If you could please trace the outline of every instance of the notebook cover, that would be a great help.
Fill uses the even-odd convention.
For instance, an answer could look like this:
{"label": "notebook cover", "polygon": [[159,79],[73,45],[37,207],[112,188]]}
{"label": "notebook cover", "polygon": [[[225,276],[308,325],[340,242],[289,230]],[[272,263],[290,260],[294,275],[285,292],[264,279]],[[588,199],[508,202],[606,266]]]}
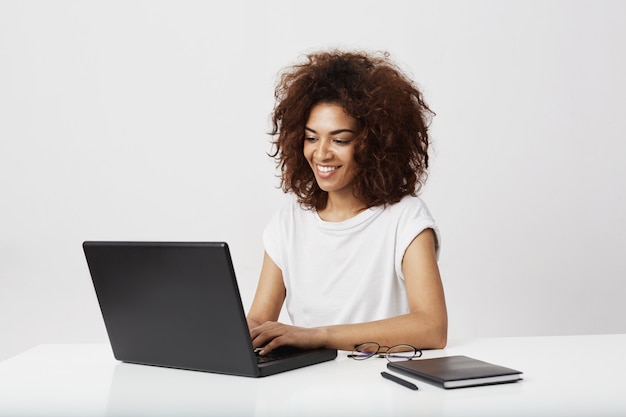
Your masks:
{"label": "notebook cover", "polygon": [[389,369],[434,383],[444,388],[457,388],[471,386],[497,384],[517,381],[521,379],[521,372],[517,370],[485,362],[465,356],[451,356],[438,358],[411,360],[387,363]]}

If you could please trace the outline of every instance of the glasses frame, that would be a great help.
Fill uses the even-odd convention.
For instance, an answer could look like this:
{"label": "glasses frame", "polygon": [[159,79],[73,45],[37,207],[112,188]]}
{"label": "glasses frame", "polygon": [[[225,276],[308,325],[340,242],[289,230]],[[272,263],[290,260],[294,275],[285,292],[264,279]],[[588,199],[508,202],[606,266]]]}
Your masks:
{"label": "glasses frame", "polygon": [[[407,349],[402,351],[403,353],[413,351],[413,355],[403,355],[397,358],[399,360],[413,360],[422,356],[422,351],[414,346],[407,344],[401,344],[390,346],[385,346],[375,342],[366,342],[354,346],[353,352],[347,356],[355,360],[365,360],[373,357],[386,358],[390,363],[395,361],[389,358],[388,352],[397,348],[406,347]],[[367,345],[376,346],[376,350],[369,352],[360,351],[359,348]],[[383,352],[380,352],[382,348],[387,349]]]}

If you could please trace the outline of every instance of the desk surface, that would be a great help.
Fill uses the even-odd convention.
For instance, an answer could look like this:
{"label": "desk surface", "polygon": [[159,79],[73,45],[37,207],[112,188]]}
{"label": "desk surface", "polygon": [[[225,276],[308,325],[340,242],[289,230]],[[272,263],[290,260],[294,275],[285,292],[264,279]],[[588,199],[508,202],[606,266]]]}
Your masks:
{"label": "desk surface", "polygon": [[293,416],[493,416],[545,416],[552,415],[585,416],[626,416],[626,401],[623,378],[626,373],[626,335],[531,337],[478,339],[455,344],[443,350],[425,351],[424,358],[461,354],[524,371],[524,381],[512,384],[447,390],[416,380],[419,390],[413,391],[382,378],[380,372],[386,369],[386,360],[374,358],[363,361],[354,361],[341,352],[335,361],[258,379],[120,363],[115,360],[108,345],[41,345],[0,363],[0,416]]}

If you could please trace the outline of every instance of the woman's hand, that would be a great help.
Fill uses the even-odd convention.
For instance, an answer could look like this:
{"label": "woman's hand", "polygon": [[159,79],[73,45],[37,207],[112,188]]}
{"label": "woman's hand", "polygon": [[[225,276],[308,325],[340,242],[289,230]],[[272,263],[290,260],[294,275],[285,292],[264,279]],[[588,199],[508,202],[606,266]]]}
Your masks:
{"label": "woman's hand", "polygon": [[310,348],[317,348],[325,346],[323,340],[324,328],[306,328],[283,324],[278,322],[268,321],[250,330],[252,342],[254,348],[262,347],[261,355],[268,353],[280,346],[291,346],[305,349]]}

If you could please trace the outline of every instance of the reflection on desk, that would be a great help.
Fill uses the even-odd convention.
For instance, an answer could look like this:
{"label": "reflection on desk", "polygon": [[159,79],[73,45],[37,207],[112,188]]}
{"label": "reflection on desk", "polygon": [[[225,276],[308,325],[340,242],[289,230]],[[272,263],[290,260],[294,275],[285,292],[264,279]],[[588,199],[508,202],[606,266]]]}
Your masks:
{"label": "reflection on desk", "polygon": [[222,375],[121,363],[114,360],[108,345],[41,345],[0,363],[0,416],[62,415],[67,416],[302,416],[336,415],[349,416],[476,416],[557,415],[580,416],[626,415],[626,403],[623,399],[622,377],[626,372],[626,335],[600,335],[596,336],[573,336],[481,339],[452,344],[445,350],[425,351],[424,358],[461,354],[521,370],[525,379],[519,383],[452,390],[445,390],[418,380],[412,380],[421,389],[413,391],[382,378],[380,372],[386,370],[386,360],[374,358],[363,361],[354,361],[341,351],[337,360],[260,379]]}

